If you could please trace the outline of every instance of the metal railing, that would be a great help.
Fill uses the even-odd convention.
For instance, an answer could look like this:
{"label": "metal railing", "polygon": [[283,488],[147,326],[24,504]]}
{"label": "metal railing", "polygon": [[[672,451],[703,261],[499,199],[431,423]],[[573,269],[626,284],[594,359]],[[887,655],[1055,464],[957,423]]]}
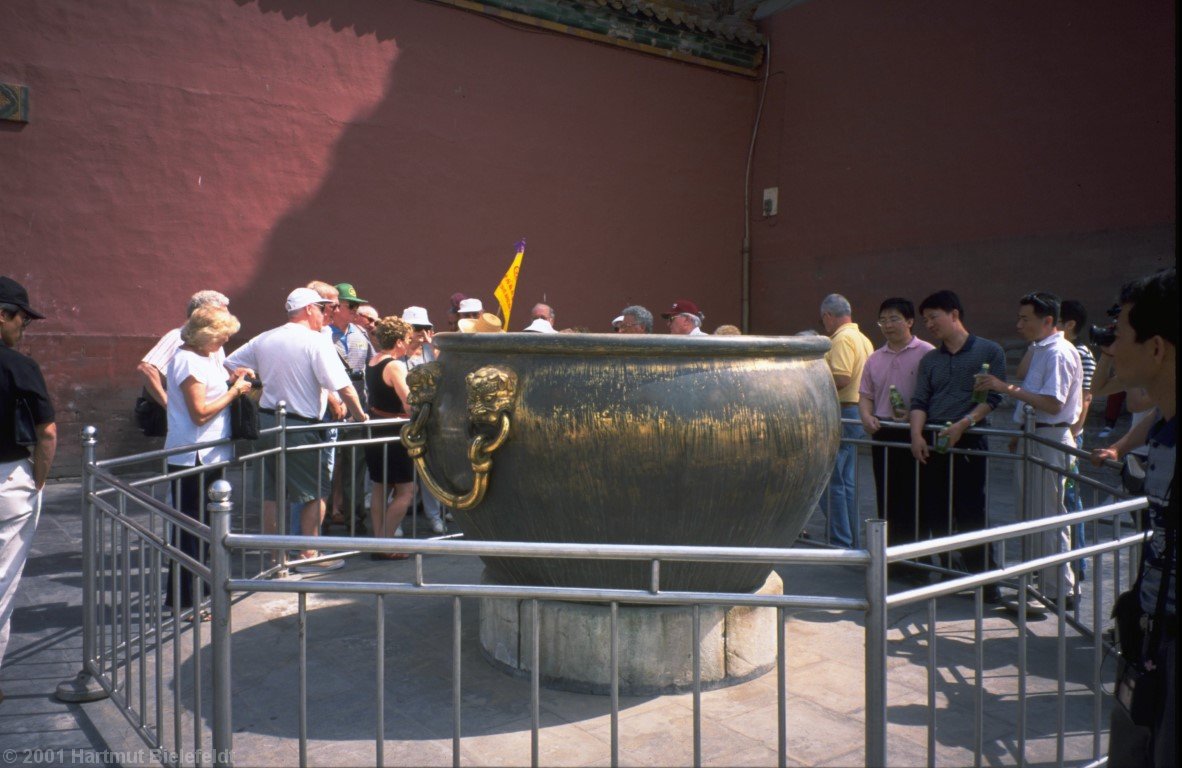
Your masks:
{"label": "metal railing", "polygon": [[[619,606],[690,606],[692,611],[694,765],[702,762],[700,610],[705,606],[750,606],[776,610],[777,762],[787,765],[790,697],[784,633],[789,616],[802,610],[835,610],[862,616],[865,636],[865,763],[887,765],[890,611],[918,604],[927,605],[927,762],[937,764],[938,599],[966,591],[974,592],[973,638],[974,764],[981,765],[983,750],[983,587],[1000,584],[1015,589],[1018,624],[1013,643],[1018,670],[1015,715],[1017,761],[1026,762],[1028,597],[1056,617],[1057,763],[1063,764],[1068,630],[1091,643],[1092,759],[1101,758],[1105,608],[1119,595],[1122,551],[1130,574],[1135,573],[1135,550],[1145,538],[1135,518],[1148,505],[1144,498],[1118,500],[1061,517],[1032,519],[887,548],[885,521],[865,521],[865,549],[705,547],[462,541],[289,535],[281,513],[277,531],[262,533],[258,500],[245,490],[260,484],[268,459],[276,459],[280,511],[285,507],[283,475],[287,431],[317,427],[287,425],[280,410],[279,426],[269,432],[277,445],[216,465],[170,472],[165,450],[97,462],[95,430],[84,434],[83,537],[83,669],[67,690],[111,695],[145,743],[158,750],[164,764],[230,764],[233,744],[231,636],[235,603],[255,594],[296,594],[298,609],[294,632],[299,646],[298,741],[300,765],[308,762],[308,595],[334,595],[373,600],[376,673],[374,759],[383,765],[385,744],[385,610],[388,597],[447,598],[451,605],[453,764],[460,765],[462,746],[462,599],[480,598],[522,601],[536,616],[543,600],[608,604],[611,617],[610,760],[619,765]],[[605,589],[429,582],[424,576],[424,558],[482,556],[634,560],[651,563],[648,589]],[[661,590],[661,562],[756,563],[778,566],[852,567],[864,571],[864,590],[860,596],[681,592]],[[321,550],[324,558],[397,551],[413,556],[413,577],[406,581],[297,581],[274,579],[290,561],[267,567],[266,552]],[[998,568],[969,574],[923,561],[967,548],[1022,541],[1031,535],[1076,524],[1092,525],[1093,545],[1032,559],[1003,560]],[[205,522],[181,514],[156,491],[164,484],[179,498],[179,482],[186,476],[209,471],[240,474],[240,482],[213,481]],[[1080,621],[1080,604],[1067,611],[1062,569],[1083,557],[1091,561],[1091,622]],[[539,621],[533,621],[530,642],[531,764],[539,764],[540,694]],[[1025,473],[1041,469],[1073,477],[1096,491],[1120,496],[1120,490],[1082,474],[1056,468],[1021,451],[1014,455],[988,451],[988,457],[1016,461]],[[887,565],[913,563],[944,580],[889,593]],[[354,450],[391,441],[369,437],[365,425],[339,424],[338,448]],[[1051,601],[1032,584],[1031,573],[1058,568],[1057,600]],[[199,597],[189,609],[179,605],[182,579],[195,597],[209,587],[211,621],[203,623]],[[1038,441],[1030,423],[1024,431],[976,430],[980,433]],[[199,540],[199,555],[188,554],[177,543],[183,533]],[[162,578],[171,567],[174,575],[164,607]],[[297,450],[323,450],[331,444],[317,443]],[[1105,571],[1114,576],[1103,589]],[[159,462],[163,470],[143,471]]]}

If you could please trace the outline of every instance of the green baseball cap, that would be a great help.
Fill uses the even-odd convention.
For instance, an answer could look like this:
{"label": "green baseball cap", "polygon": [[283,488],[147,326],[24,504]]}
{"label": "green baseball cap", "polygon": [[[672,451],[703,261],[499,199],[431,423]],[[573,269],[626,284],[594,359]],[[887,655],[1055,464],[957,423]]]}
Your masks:
{"label": "green baseball cap", "polygon": [[347,283],[343,282],[336,285],[335,287],[338,292],[340,302],[345,302],[361,304],[369,303],[365,300],[358,297],[354,287],[351,283]]}

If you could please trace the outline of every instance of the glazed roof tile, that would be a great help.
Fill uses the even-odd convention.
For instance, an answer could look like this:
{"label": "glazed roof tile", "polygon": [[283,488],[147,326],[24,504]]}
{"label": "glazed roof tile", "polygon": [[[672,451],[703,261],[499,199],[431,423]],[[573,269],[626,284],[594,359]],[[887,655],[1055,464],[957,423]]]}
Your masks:
{"label": "glazed roof tile", "polygon": [[755,45],[763,45],[764,39],[751,19],[759,0],[582,0],[586,4],[605,6],[637,16],[651,18],[696,32],[715,35],[725,39]]}

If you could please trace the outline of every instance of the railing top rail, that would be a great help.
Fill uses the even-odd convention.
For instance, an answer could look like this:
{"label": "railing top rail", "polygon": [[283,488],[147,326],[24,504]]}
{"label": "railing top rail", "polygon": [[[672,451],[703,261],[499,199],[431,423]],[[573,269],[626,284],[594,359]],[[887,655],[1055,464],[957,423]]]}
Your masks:
{"label": "railing top rail", "polygon": [[1148,500],[1143,496],[1137,498],[1120,501],[1086,510],[1052,517],[1014,523],[977,531],[959,534],[926,541],[896,545],[887,549],[887,562],[891,563],[998,541],[1044,531],[1057,529],[1080,523],[1148,508]]}
{"label": "railing top rail", "polygon": [[668,545],[549,543],[452,540],[418,540],[363,537],[341,537],[244,534],[227,535],[226,543],[230,548],[293,549],[314,549],[332,551],[382,552],[393,549],[414,554],[441,554],[471,556],[519,556],[523,557],[682,561],[732,563],[770,563],[867,565],[871,556],[864,550],[838,550]]}
{"label": "railing top rail", "polygon": [[969,589],[1026,574],[1034,573],[1046,568],[1108,552],[1137,545],[1150,534],[1139,532],[1125,537],[1034,559],[1001,568],[968,575],[891,594],[887,597],[887,605],[892,608],[957,593]]}
{"label": "railing top rail", "polygon": [[781,607],[798,610],[841,610],[864,611],[869,607],[866,599],[825,596],[669,591],[652,592],[640,589],[620,589],[483,584],[420,584],[401,582],[287,581],[263,581],[236,579],[228,583],[230,591],[281,593],[418,595],[550,600],[663,605],[704,605]]}
{"label": "railing top rail", "polygon": [[100,480],[143,506],[164,517],[171,522],[208,542],[211,536],[209,526],[176,510],[172,507],[149,494],[104,470],[96,467],[91,470],[96,479]]}

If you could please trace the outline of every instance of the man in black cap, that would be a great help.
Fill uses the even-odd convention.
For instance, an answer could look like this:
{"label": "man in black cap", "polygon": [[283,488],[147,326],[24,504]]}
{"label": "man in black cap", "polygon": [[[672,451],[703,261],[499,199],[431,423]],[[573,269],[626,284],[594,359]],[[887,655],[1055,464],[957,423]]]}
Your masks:
{"label": "man in black cap", "polygon": [[0,277],[0,384],[0,665],[7,647],[14,595],[29,551],[39,515],[41,495],[56,448],[57,435],[53,409],[40,368],[35,361],[14,350],[30,321],[44,317],[31,308],[26,289],[10,277]]}

